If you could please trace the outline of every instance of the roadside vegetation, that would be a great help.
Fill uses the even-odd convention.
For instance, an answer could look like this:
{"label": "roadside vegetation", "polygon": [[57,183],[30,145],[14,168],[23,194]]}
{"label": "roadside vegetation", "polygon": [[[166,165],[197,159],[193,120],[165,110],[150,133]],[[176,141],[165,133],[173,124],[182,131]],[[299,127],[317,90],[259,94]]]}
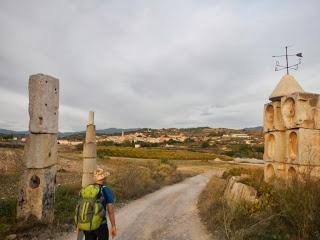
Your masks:
{"label": "roadside vegetation", "polygon": [[[224,179],[212,178],[205,189],[200,196],[198,204],[201,216],[210,231],[216,235],[220,235],[220,239],[231,239],[235,240],[246,239],[260,239],[264,240],[279,239],[291,239],[295,240],[302,239],[307,240],[316,239],[320,239],[320,181],[305,176],[302,181],[293,180],[290,184],[286,185],[279,180],[275,180],[273,185],[268,184],[263,181],[263,174],[262,170],[256,170],[240,168],[235,168],[224,174]],[[258,192],[259,201],[253,204],[245,202],[240,202],[231,207],[226,202],[223,195],[228,178],[232,175],[240,175],[245,173],[248,177],[241,181],[255,188]]]}
{"label": "roadside vegetation", "polygon": [[230,151],[225,151],[227,152],[223,153],[231,157],[248,158],[252,158],[261,159],[263,158],[264,146],[262,145],[257,145],[239,144],[228,145],[229,149],[230,147]]}

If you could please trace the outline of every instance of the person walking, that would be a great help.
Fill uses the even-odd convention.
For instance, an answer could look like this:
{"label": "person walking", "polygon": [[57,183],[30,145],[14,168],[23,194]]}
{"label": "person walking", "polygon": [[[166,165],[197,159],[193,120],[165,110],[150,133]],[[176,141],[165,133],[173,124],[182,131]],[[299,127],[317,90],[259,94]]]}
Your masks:
{"label": "person walking", "polygon": [[[107,174],[105,173],[103,169],[99,168],[98,167],[94,173],[95,186],[96,185],[98,185],[100,189],[100,194],[98,195],[106,213],[107,211],[110,220],[111,226],[111,233],[113,239],[115,237],[117,233],[115,219],[113,203],[114,199],[113,198],[113,194],[111,189],[104,185],[106,181]],[[83,231],[85,236],[85,240],[108,240],[109,238],[109,231],[107,222],[107,218],[105,215],[99,228],[95,230],[89,231]]]}

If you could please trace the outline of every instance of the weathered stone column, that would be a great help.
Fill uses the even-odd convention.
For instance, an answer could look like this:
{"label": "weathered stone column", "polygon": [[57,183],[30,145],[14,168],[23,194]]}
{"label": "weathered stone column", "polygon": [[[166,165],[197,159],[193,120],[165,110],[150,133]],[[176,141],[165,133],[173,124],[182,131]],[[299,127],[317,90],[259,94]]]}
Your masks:
{"label": "weathered stone column", "polygon": [[17,218],[28,219],[31,215],[42,221],[51,223],[54,219],[54,201],[56,174],[57,150],[58,117],[59,101],[59,80],[50,76],[41,74],[36,74],[29,77],[29,114],[30,118],[29,127],[29,134],[26,140],[23,161],[25,168],[20,178],[19,193],[17,209]]}
{"label": "weathered stone column", "polygon": [[87,126],[86,131],[86,136],[84,145],[83,150],[83,169],[82,186],[86,186],[86,185],[94,183],[93,174],[96,168],[96,134],[94,122],[94,112],[90,111],[89,113],[89,117]]}

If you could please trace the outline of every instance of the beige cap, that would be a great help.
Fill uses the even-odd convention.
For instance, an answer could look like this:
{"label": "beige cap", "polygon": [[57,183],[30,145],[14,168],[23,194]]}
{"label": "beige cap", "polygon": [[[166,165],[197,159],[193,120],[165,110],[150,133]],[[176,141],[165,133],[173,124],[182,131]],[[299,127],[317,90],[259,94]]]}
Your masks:
{"label": "beige cap", "polygon": [[94,172],[94,177],[95,181],[99,181],[103,180],[108,176],[110,176],[110,173],[108,172],[103,172],[105,171],[101,168],[97,168]]}

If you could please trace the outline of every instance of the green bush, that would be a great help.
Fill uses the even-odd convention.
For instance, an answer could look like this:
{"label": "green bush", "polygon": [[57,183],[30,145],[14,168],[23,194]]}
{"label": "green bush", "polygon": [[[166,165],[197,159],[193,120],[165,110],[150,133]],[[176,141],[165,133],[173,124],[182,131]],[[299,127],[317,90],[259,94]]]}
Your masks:
{"label": "green bush", "polygon": [[76,205],[79,199],[79,196],[80,186],[77,186],[65,185],[63,186],[58,186],[56,190],[55,201],[55,218],[56,222],[61,223],[73,223],[73,219],[75,211]]}
{"label": "green bush", "polygon": [[225,154],[232,157],[247,158],[253,158],[262,159],[263,157],[263,146],[257,145],[252,146],[247,144],[235,144],[227,146],[232,149],[229,151],[225,152]]}
{"label": "green bush", "polygon": [[209,142],[207,141],[205,141],[201,143],[201,147],[204,148],[208,148],[209,146]]}
{"label": "green bush", "polygon": [[8,222],[6,223],[14,222],[16,215],[16,207],[17,203],[15,199],[7,199],[5,200],[1,199],[0,202],[0,216],[1,222]]}
{"label": "green bush", "polygon": [[17,203],[16,200],[12,199],[1,199],[0,202],[0,237],[2,237],[6,235],[10,230],[13,223],[14,224],[15,223],[16,215],[16,207]]}

